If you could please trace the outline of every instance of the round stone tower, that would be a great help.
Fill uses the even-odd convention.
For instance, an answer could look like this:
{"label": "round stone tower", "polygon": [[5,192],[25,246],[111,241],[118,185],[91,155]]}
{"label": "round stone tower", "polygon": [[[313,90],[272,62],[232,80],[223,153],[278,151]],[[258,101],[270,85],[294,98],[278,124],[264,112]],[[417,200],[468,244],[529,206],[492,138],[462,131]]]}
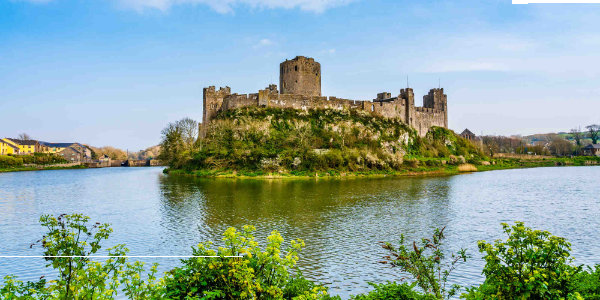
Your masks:
{"label": "round stone tower", "polygon": [[280,65],[280,94],[296,94],[310,96],[321,96],[321,68],[320,63],[316,62],[313,58],[309,58],[302,56],[298,56],[293,59],[284,61]]}

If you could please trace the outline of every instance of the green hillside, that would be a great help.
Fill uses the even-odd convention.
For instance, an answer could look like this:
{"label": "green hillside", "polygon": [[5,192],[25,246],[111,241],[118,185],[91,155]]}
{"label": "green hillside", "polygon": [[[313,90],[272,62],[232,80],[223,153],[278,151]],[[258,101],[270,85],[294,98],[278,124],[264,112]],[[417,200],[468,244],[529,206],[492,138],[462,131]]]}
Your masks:
{"label": "green hillside", "polygon": [[317,172],[324,172],[332,175],[347,173],[381,173],[403,171],[424,171],[447,164],[458,164],[466,161],[477,163],[486,158],[476,146],[447,129],[436,127],[432,128],[425,138],[418,137],[416,131],[397,120],[376,117],[364,112],[354,111],[323,109],[308,110],[280,109],[264,107],[250,107],[222,112],[205,127],[205,137],[199,138],[196,146],[185,163],[172,165],[170,170],[179,169],[201,175],[214,175],[232,172],[245,175],[279,174],[302,175],[313,175]]}

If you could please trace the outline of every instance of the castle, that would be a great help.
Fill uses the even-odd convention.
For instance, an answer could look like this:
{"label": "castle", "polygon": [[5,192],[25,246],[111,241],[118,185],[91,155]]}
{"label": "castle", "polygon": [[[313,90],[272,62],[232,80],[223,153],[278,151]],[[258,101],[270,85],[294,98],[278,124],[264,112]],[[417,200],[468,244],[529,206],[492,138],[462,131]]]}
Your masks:
{"label": "castle", "polygon": [[203,124],[207,124],[220,111],[249,106],[262,106],[299,109],[306,110],[311,108],[354,109],[366,111],[376,115],[391,118],[397,118],[417,130],[420,136],[424,136],[432,126],[448,128],[447,103],[447,98],[442,88],[431,89],[428,94],[423,97],[423,107],[415,107],[413,90],[411,88],[401,89],[399,95],[393,98],[389,92],[379,93],[374,100],[352,100],[339,98],[331,96],[327,97],[321,96],[321,65],[312,58],[298,56],[293,59],[284,61],[280,65],[280,90],[277,89],[277,85],[271,84],[265,89],[253,94],[232,94],[230,87],[222,87],[217,91],[213,85],[203,89]]}

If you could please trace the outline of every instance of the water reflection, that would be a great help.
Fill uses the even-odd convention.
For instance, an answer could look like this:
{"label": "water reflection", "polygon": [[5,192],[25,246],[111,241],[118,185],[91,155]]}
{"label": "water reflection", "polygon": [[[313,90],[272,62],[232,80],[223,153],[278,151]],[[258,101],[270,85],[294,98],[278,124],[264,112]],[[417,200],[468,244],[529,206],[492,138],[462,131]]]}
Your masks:
{"label": "water reflection", "polygon": [[356,285],[364,286],[366,281],[388,280],[397,274],[376,263],[384,253],[377,243],[381,241],[397,240],[401,232],[409,236],[419,237],[432,228],[446,225],[448,218],[448,194],[450,190],[449,178],[412,178],[405,180],[392,179],[300,180],[279,179],[275,180],[205,179],[185,177],[161,177],[160,183],[163,199],[163,221],[169,228],[192,222],[198,227],[199,235],[216,238],[229,226],[255,225],[258,229],[257,236],[264,237],[273,229],[278,229],[286,239],[301,238],[308,244],[299,265],[307,276],[329,284],[336,291],[345,292],[351,289],[356,291]]}

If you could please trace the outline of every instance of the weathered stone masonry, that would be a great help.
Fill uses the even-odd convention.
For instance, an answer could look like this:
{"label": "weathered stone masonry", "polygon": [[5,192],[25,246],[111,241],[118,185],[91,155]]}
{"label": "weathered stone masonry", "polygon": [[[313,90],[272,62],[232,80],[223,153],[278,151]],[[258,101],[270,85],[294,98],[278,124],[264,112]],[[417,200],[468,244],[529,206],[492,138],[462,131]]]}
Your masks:
{"label": "weathered stone masonry", "polygon": [[291,60],[287,60],[280,65],[280,85],[281,91],[277,91],[277,85],[270,85],[265,89],[253,94],[232,94],[229,87],[217,89],[213,85],[203,89],[203,123],[206,124],[220,111],[249,106],[263,106],[306,110],[310,108],[353,109],[366,111],[376,115],[391,118],[396,118],[416,129],[420,136],[424,136],[431,126],[448,128],[447,105],[447,96],[442,88],[432,89],[423,98],[423,107],[415,107],[414,102],[414,94],[411,88],[401,89],[400,94],[393,98],[389,92],[378,93],[376,98],[372,100],[354,100],[321,96],[321,81],[320,64],[312,58],[299,56]]}

